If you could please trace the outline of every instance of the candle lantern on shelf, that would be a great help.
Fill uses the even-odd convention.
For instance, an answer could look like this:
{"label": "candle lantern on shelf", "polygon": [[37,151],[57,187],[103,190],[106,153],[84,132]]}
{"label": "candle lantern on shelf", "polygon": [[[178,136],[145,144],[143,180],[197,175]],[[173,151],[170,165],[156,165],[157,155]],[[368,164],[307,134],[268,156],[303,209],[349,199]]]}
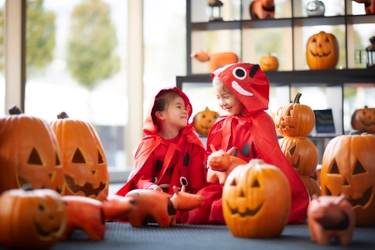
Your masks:
{"label": "candle lantern on shelf", "polygon": [[224,4],[220,1],[216,0],[209,0],[209,5],[211,9],[211,14],[209,20],[210,21],[223,21],[223,18],[221,16],[221,8],[223,5]]}
{"label": "candle lantern on shelf", "polygon": [[374,36],[369,39],[371,43],[371,45],[366,48],[367,58],[367,68],[371,68],[375,67],[375,36]]}

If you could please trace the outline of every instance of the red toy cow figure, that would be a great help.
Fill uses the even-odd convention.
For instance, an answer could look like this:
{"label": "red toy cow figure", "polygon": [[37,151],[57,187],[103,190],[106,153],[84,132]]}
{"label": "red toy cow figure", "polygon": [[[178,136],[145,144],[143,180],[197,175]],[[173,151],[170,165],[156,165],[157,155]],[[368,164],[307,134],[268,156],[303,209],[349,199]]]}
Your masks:
{"label": "red toy cow figure", "polygon": [[212,72],[219,68],[224,66],[230,64],[238,62],[238,57],[235,53],[231,52],[223,52],[210,55],[209,55],[207,51],[202,51],[198,52],[194,52],[189,56],[201,62],[208,62],[209,60],[209,71]]}
{"label": "red toy cow figure", "polygon": [[341,245],[348,245],[351,243],[355,226],[355,213],[350,203],[346,200],[344,195],[336,196],[318,196],[314,194],[308,208],[308,226],[310,231],[311,239],[321,245],[328,245],[331,239],[332,238],[336,238]]}

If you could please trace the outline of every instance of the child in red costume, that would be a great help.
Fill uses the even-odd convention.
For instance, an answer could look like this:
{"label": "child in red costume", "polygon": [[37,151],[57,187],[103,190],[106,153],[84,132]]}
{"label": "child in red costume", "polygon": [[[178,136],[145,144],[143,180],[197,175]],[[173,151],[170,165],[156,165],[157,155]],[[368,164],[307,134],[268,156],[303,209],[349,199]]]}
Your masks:
{"label": "child in red costume", "polygon": [[[309,201],[309,197],[305,187],[297,173],[293,168],[282,152],[279,145],[274,123],[271,117],[265,112],[268,108],[270,86],[267,77],[258,65],[246,63],[235,63],[219,69],[212,73],[213,85],[217,99],[222,109],[228,112],[228,115],[220,117],[213,126],[208,134],[207,143],[207,151],[208,155],[212,153],[209,145],[213,145],[216,150],[222,149],[227,152],[231,147],[236,147],[234,155],[248,162],[252,159],[256,158],[264,160],[267,163],[279,167],[287,177],[292,191],[292,206],[289,218],[288,223],[292,224],[305,222],[307,214],[307,209]],[[221,200],[223,186],[219,184],[213,184],[197,192],[205,197],[204,205],[202,207],[189,211],[186,224],[226,224],[222,212],[222,198]]]}
{"label": "child in red costume", "polygon": [[[206,178],[206,168],[205,166],[207,158],[204,146],[195,131],[192,123],[188,125],[188,121],[192,113],[192,106],[187,96],[180,90],[174,87],[161,90],[156,96],[149,113],[145,120],[143,129],[145,136],[136,148],[134,158],[135,162],[135,166],[125,185],[116,192],[117,195],[125,196],[130,191],[134,189],[150,189],[163,191],[172,195],[174,195],[173,186],[181,187],[182,185],[186,186],[186,192],[195,193],[202,188],[207,185]],[[176,220],[179,222],[179,215]]]}

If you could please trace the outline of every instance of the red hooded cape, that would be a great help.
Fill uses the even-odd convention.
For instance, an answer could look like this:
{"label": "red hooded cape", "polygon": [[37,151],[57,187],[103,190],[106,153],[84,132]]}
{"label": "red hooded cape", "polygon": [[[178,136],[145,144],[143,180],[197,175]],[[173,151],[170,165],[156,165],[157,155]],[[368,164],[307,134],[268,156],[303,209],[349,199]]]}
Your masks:
{"label": "red hooded cape", "polygon": [[[207,185],[206,178],[206,169],[205,165],[207,156],[203,145],[193,127],[192,123],[180,130],[180,137],[175,140],[167,140],[161,137],[158,133],[158,127],[153,123],[151,114],[154,103],[153,101],[145,121],[143,129],[145,136],[136,148],[134,157],[135,165],[127,183],[116,192],[117,195],[125,196],[130,190],[141,188],[146,188],[152,184],[166,184],[161,182],[164,175],[171,175],[171,180],[168,192],[173,196],[173,186],[180,187],[185,184],[187,192],[195,193],[200,189]],[[175,91],[184,99],[189,118],[192,113],[192,106],[187,96],[182,91],[175,87],[171,88],[167,88]]]}
{"label": "red hooded cape", "polygon": [[[292,195],[292,206],[289,218],[287,223],[304,223],[307,216],[307,208],[309,201],[309,196],[305,187],[299,176],[280,149],[274,123],[271,117],[264,111],[268,109],[269,95],[269,81],[258,65],[243,63],[236,63],[217,70],[212,75],[212,79],[216,76],[232,91],[245,107],[245,111],[246,116],[223,116],[218,119],[209,132],[207,140],[207,151],[208,155],[212,153],[209,146],[211,143],[217,150],[222,149],[227,152],[233,145],[236,149],[234,155],[247,161],[255,158],[262,159],[265,163],[273,165],[280,168],[286,176],[290,184]],[[225,224],[224,218],[222,212],[222,204],[221,197],[223,186],[214,184],[202,189],[199,193],[205,197],[205,202],[204,206],[190,211],[187,223],[191,224],[210,223]]]}

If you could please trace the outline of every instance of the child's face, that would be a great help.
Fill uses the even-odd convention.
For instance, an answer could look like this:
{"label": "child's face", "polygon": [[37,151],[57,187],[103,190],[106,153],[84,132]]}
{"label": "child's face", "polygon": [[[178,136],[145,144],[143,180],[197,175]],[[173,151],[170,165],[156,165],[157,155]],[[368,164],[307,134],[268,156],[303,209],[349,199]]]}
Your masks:
{"label": "child's face", "polygon": [[213,86],[216,96],[217,99],[221,108],[226,111],[230,115],[244,115],[243,110],[244,110],[244,106],[243,105],[240,101],[223,83],[214,83]]}
{"label": "child's face", "polygon": [[178,127],[180,129],[186,126],[188,121],[188,114],[186,106],[184,101],[182,97],[179,97],[175,98],[169,103],[164,111],[161,111],[162,115],[166,122],[170,125]]}

